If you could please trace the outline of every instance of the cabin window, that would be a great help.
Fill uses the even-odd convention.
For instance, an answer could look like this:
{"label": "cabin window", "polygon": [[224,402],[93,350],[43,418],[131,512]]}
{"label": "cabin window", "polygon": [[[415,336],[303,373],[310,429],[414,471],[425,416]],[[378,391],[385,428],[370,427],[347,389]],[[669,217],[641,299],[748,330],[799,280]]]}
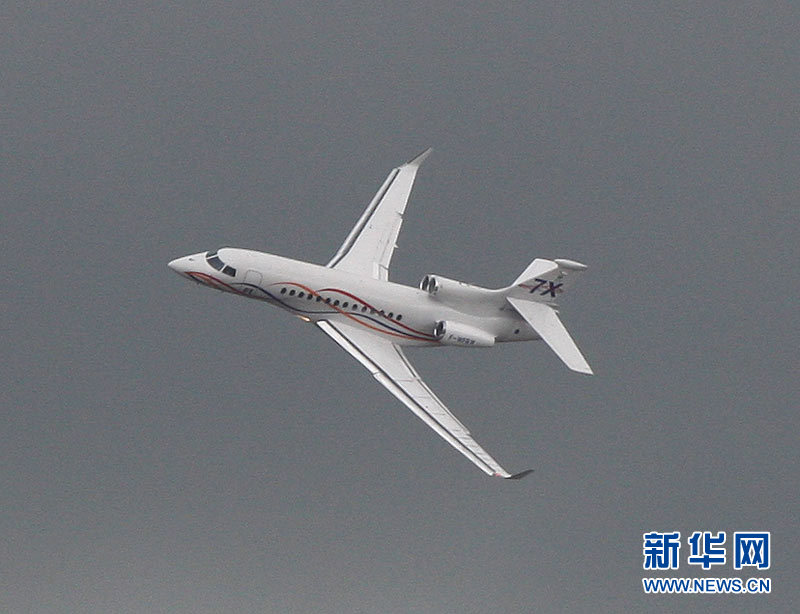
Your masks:
{"label": "cabin window", "polygon": [[292,296],[294,296],[296,292],[293,288],[292,290],[289,291],[289,295]]}
{"label": "cabin window", "polygon": [[298,294],[298,298],[303,298],[305,294],[303,293],[305,292],[301,291]]}
{"label": "cabin window", "polygon": [[398,322],[402,320],[402,314],[398,314],[396,318],[396,319]]}
{"label": "cabin window", "polygon": [[284,287],[282,288],[281,288],[280,292],[281,294],[285,294],[287,291],[288,290]]}

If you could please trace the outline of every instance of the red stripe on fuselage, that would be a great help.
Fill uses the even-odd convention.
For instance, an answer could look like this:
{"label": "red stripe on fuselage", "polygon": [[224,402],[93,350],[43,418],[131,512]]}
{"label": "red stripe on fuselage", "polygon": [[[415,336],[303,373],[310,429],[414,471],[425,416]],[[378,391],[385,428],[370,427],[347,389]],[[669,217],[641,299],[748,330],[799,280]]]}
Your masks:
{"label": "red stripe on fuselage", "polygon": [[232,286],[210,275],[200,272],[188,272],[187,275],[215,289],[226,289],[231,292],[246,296],[243,292]]}
{"label": "red stripe on fuselage", "polygon": [[419,335],[432,336],[431,334],[419,331],[390,318],[380,311],[359,297],[341,289],[331,288],[323,288],[319,292],[329,291],[338,292],[353,299],[362,303],[377,314],[400,327]]}
{"label": "red stripe on fuselage", "polygon": [[377,315],[379,315],[393,324],[397,325],[418,335],[424,335],[424,337],[418,337],[402,333],[387,331],[371,325],[357,318],[351,313],[344,310],[330,303],[324,303],[328,306],[349,319],[365,327],[387,335],[408,339],[432,342],[438,342],[428,333],[418,331],[401,323],[391,319],[368,303],[360,298],[344,290],[333,288],[324,288],[319,291],[315,291],[309,287],[296,282],[285,281],[272,284],[270,286],[292,285],[301,288],[313,296],[322,298],[320,292],[337,292],[349,297],[365,305]]}

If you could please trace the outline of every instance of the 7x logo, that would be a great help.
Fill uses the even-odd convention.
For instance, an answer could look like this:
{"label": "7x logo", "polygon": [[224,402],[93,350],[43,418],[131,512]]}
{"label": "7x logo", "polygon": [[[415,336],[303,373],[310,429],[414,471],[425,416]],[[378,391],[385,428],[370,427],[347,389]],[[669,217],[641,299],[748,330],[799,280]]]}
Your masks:
{"label": "7x logo", "polygon": [[541,289],[544,288],[540,295],[544,296],[548,294],[552,297],[556,297],[556,290],[562,291],[564,290],[559,290],[564,283],[556,283],[552,281],[538,278],[534,278],[537,284],[532,286],[524,284],[520,285],[528,290],[532,294]]}

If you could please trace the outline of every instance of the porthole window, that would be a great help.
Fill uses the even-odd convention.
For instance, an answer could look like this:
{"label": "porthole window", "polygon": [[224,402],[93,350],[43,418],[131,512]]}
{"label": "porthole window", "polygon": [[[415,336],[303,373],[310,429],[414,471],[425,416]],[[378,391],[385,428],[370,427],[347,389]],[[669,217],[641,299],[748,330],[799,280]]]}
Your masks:
{"label": "porthole window", "polygon": [[301,291],[298,293],[298,297],[301,298],[303,298],[305,294],[303,293],[305,292]]}
{"label": "porthole window", "polygon": [[340,302],[338,299],[333,302],[334,307],[335,306],[338,306]]}
{"label": "porthole window", "polygon": [[309,293],[307,296],[307,300],[312,300],[313,298],[312,294]]}
{"label": "porthole window", "polygon": [[283,288],[281,288],[280,292],[281,294],[285,294],[287,290],[284,286]]}
{"label": "porthole window", "polygon": [[354,311],[358,311],[358,305],[354,303],[352,306],[352,310]]}
{"label": "porthole window", "polygon": [[322,301],[322,297],[318,295],[316,297],[316,302],[320,302]]}
{"label": "porthole window", "polygon": [[342,307],[346,309],[348,306],[349,304],[346,300],[342,305]]}
{"label": "porthole window", "polygon": [[292,296],[296,295],[295,294],[295,290],[293,289],[289,291],[289,295]]}
{"label": "porthole window", "polygon": [[325,303],[330,304],[331,302],[331,301],[330,297],[326,297],[328,298],[325,298]]}
{"label": "porthole window", "polygon": [[403,316],[401,315],[403,314],[398,314],[396,319],[398,320],[396,321],[401,321]]}
{"label": "porthole window", "polygon": [[388,318],[390,319],[393,319],[394,315],[393,312],[391,312],[388,314]]}
{"label": "porthole window", "polygon": [[366,305],[362,306],[361,309],[362,313],[365,313],[367,310],[368,309]]}

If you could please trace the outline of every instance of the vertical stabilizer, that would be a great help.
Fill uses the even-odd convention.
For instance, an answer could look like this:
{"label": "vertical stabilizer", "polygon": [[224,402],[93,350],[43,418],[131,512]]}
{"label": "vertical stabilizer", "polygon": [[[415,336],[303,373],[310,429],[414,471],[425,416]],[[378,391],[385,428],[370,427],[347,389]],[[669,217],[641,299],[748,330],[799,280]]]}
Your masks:
{"label": "vertical stabilizer", "polygon": [[553,302],[575,281],[577,274],[585,270],[587,266],[578,262],[564,259],[547,260],[537,258],[530,264],[508,289],[507,297],[530,301],[545,302]]}

